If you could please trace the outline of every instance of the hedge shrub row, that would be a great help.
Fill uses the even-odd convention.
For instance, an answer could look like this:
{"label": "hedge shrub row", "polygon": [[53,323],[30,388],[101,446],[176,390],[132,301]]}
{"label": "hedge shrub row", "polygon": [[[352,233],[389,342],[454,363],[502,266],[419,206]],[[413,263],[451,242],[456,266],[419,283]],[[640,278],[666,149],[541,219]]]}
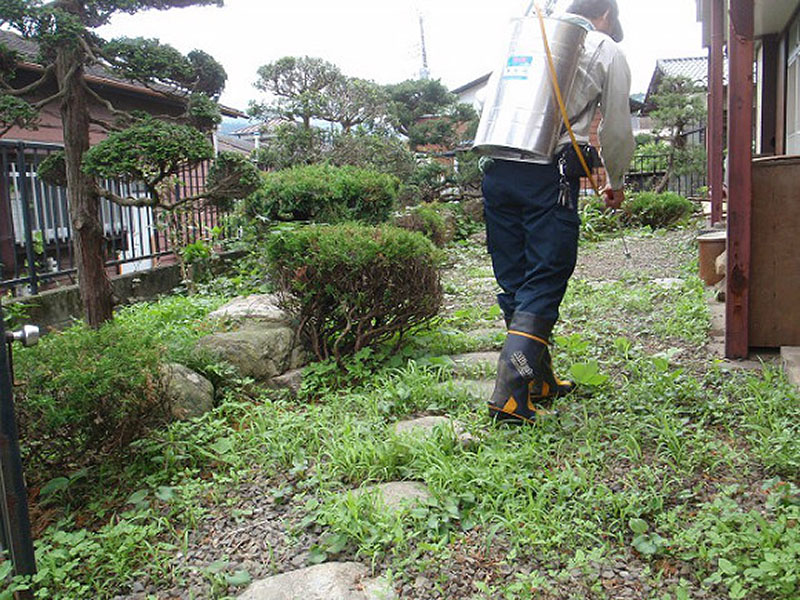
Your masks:
{"label": "hedge shrub row", "polygon": [[296,167],[266,174],[260,189],[249,198],[246,204],[246,212],[249,217],[278,221],[307,221],[333,223],[348,221],[360,221],[368,223],[379,223],[387,220],[393,208],[399,187],[399,182],[395,177],[367,169],[349,166],[337,167],[326,164],[316,164]]}

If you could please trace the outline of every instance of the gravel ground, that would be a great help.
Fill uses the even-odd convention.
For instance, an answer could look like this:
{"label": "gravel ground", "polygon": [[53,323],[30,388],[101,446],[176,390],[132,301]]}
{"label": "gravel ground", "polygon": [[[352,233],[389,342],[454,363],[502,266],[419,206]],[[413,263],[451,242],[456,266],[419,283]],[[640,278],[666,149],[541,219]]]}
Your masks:
{"label": "gravel ground", "polygon": [[592,280],[617,280],[632,277],[650,279],[680,277],[682,265],[696,253],[691,243],[697,233],[690,228],[676,231],[664,231],[649,235],[638,233],[633,235],[626,234],[625,241],[631,258],[625,256],[623,238],[618,237],[608,241],[581,247],[574,277]]}
{"label": "gravel ground", "polygon": [[309,551],[319,540],[322,530],[318,525],[308,529],[297,527],[304,516],[299,508],[302,503],[294,502],[293,497],[302,478],[301,474],[268,477],[253,473],[251,479],[235,488],[223,492],[226,499],[221,503],[210,499],[206,502],[207,515],[188,536],[185,552],[176,554],[171,566],[175,576],[171,586],[158,586],[145,577],[134,583],[128,594],[118,596],[115,600],[145,600],[155,596],[160,600],[199,600],[228,594],[234,596],[243,590],[239,587],[226,585],[225,578],[239,571],[246,570],[254,581],[308,566]]}

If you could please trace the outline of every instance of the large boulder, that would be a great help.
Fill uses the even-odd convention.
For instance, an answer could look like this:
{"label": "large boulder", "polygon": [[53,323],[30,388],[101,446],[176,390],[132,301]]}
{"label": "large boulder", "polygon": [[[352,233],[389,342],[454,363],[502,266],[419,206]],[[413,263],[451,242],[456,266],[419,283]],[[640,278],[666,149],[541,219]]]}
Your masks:
{"label": "large boulder", "polygon": [[214,399],[214,388],[211,382],[204,377],[184,366],[176,363],[169,363],[161,367],[161,378],[166,390],[171,416],[177,420],[186,420],[200,416],[213,409]]}
{"label": "large boulder", "polygon": [[384,580],[368,578],[368,568],[358,563],[342,563],[332,562],[278,575],[252,583],[237,599],[240,600],[394,600],[396,597],[391,587]]}
{"label": "large boulder", "polygon": [[265,382],[290,370],[304,365],[304,354],[297,344],[294,331],[289,327],[276,325],[266,327],[250,324],[236,331],[213,334],[199,339],[197,346],[199,351],[208,353],[234,366],[241,375]]}
{"label": "large boulder", "polygon": [[256,321],[264,323],[288,324],[290,320],[289,315],[279,307],[279,300],[276,294],[262,294],[236,298],[209,314],[208,318],[212,320],[221,320],[237,322],[249,322]]}

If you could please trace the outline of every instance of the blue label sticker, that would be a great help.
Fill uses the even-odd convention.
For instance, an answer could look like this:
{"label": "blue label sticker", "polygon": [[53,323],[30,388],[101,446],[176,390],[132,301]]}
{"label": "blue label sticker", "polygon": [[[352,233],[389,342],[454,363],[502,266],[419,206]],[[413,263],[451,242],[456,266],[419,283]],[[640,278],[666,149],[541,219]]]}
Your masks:
{"label": "blue label sticker", "polygon": [[528,67],[532,64],[533,58],[532,56],[510,56],[507,63],[507,67]]}
{"label": "blue label sticker", "polygon": [[502,79],[507,80],[524,80],[528,79],[529,72],[533,61],[533,56],[509,56],[506,66],[503,73]]}

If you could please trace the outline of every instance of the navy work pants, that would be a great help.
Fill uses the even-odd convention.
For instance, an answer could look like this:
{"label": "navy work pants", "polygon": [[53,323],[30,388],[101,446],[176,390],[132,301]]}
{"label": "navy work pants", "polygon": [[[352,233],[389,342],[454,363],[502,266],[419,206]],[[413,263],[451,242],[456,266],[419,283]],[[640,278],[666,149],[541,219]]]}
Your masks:
{"label": "navy work pants", "polygon": [[576,263],[580,220],[577,210],[580,179],[569,178],[570,192],[567,202],[559,202],[559,175],[557,164],[544,165],[495,159],[485,170],[482,187],[484,197],[488,247],[496,279],[503,292],[498,295],[498,301],[508,323],[515,311],[520,310],[553,323],[558,319],[558,310]]}

